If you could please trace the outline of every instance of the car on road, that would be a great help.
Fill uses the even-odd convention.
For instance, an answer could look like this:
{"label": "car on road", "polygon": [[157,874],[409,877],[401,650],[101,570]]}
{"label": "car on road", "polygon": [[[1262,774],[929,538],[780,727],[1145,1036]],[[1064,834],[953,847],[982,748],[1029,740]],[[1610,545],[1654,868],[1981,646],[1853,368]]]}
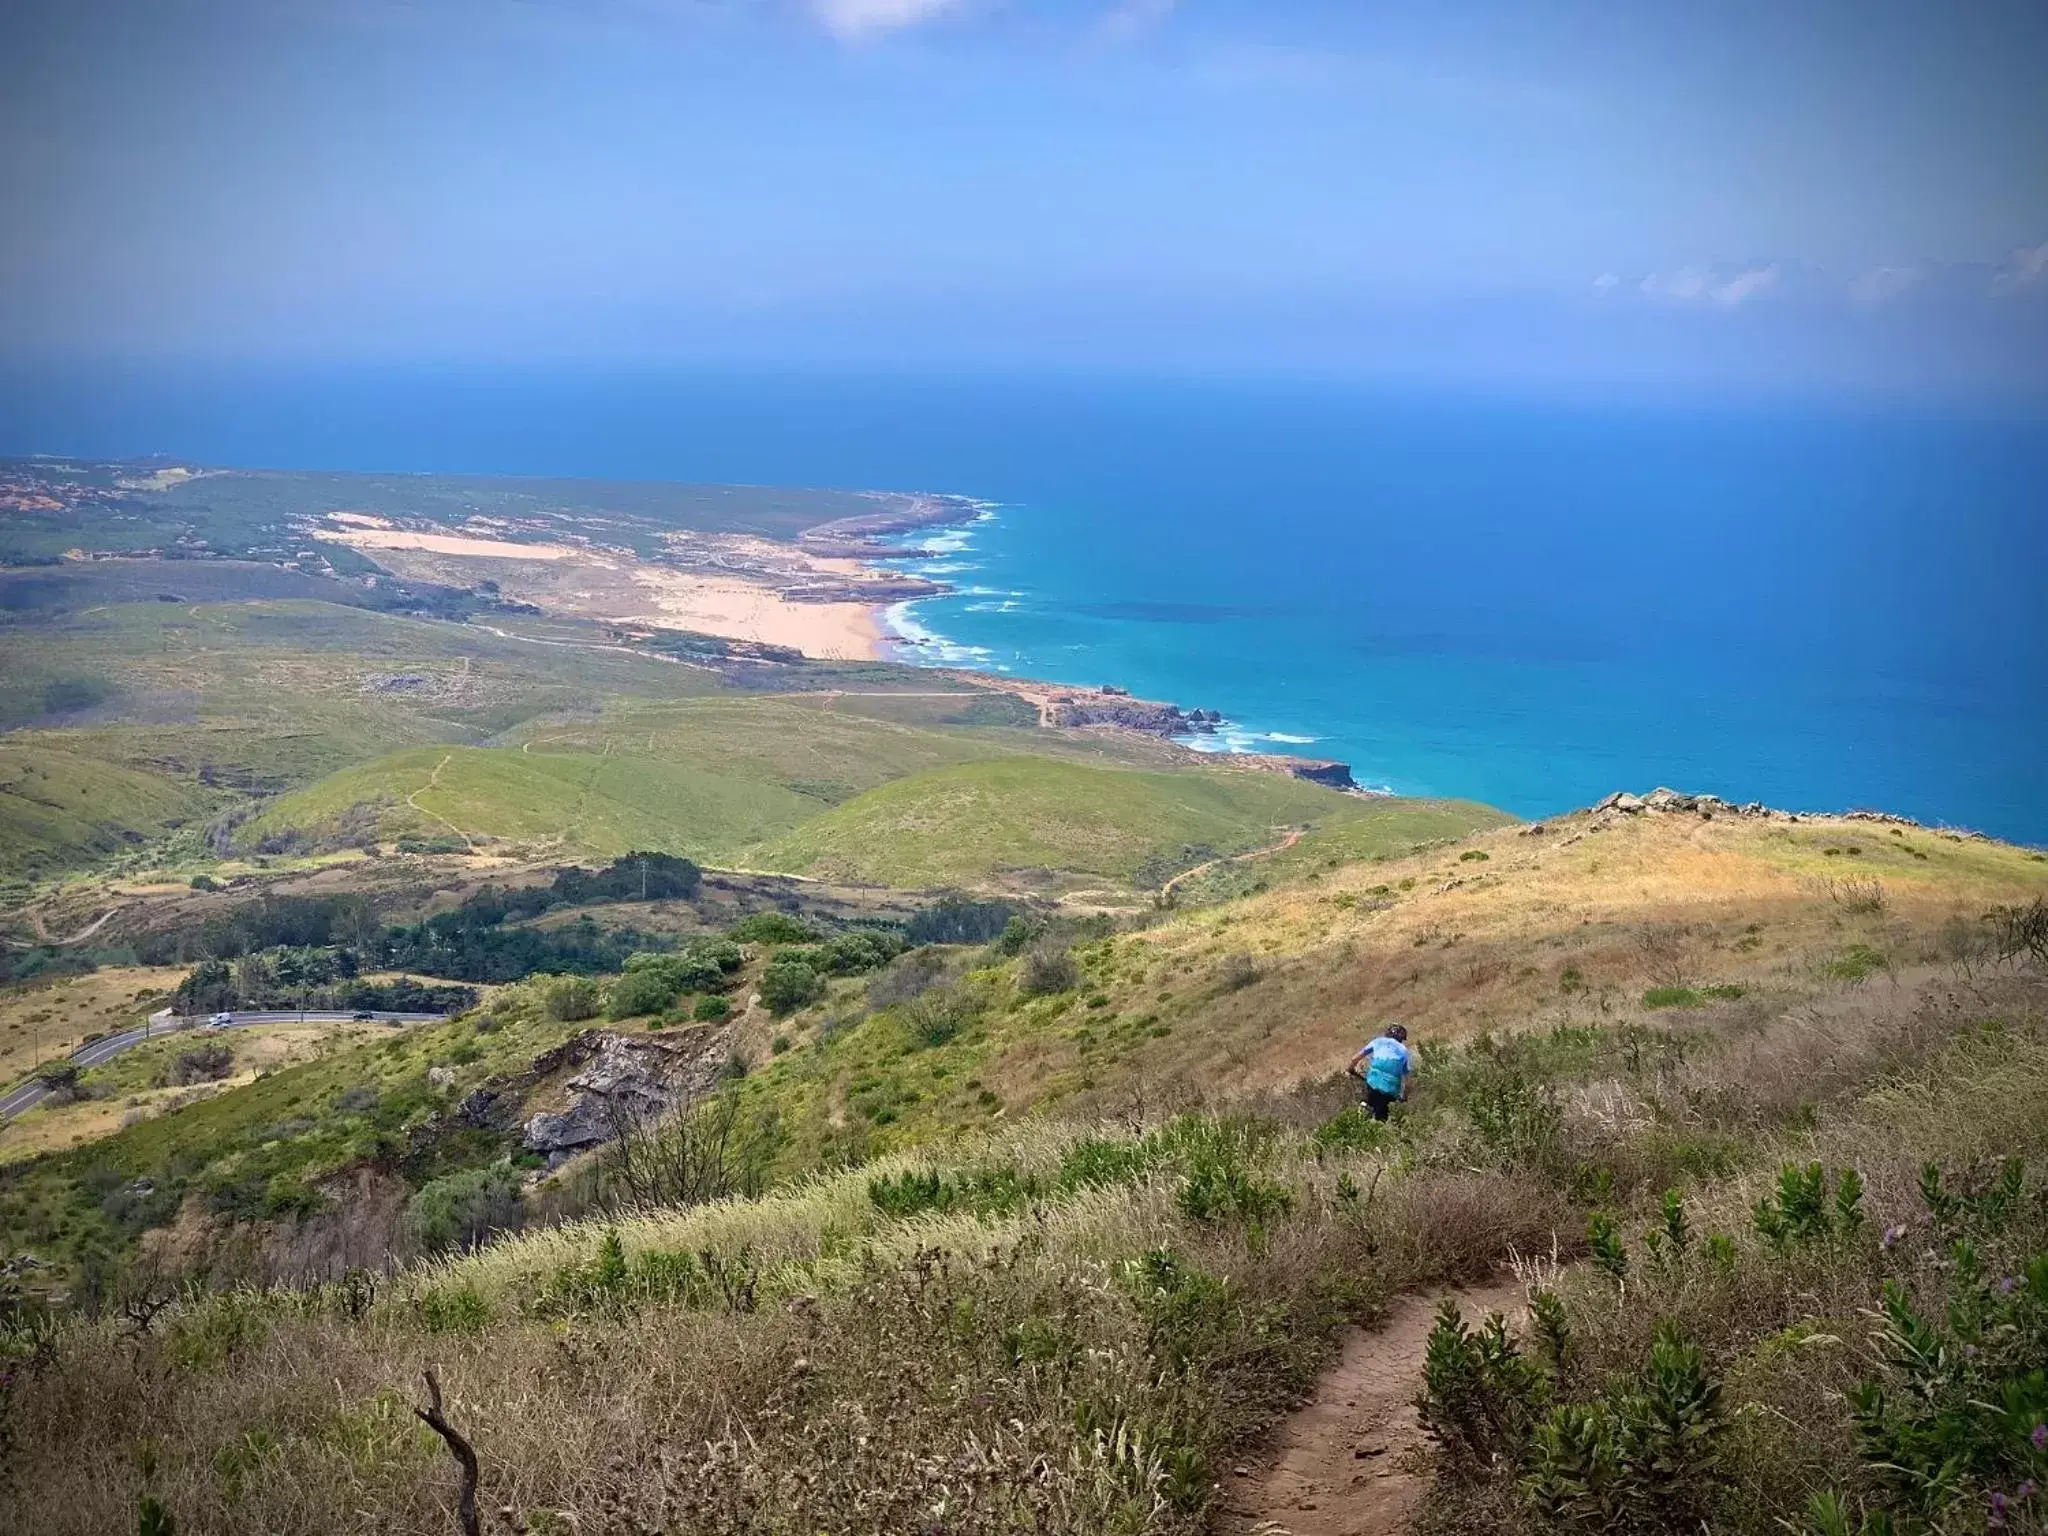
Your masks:
{"label": "car on road", "polygon": [[373,1010],[365,1009],[357,1009],[352,1013],[351,1018],[353,1022],[373,1022],[376,1016]]}
{"label": "car on road", "polygon": [[209,1022],[209,1028],[218,1029],[232,1026],[234,1022],[233,1012],[223,1011],[214,1014]]}

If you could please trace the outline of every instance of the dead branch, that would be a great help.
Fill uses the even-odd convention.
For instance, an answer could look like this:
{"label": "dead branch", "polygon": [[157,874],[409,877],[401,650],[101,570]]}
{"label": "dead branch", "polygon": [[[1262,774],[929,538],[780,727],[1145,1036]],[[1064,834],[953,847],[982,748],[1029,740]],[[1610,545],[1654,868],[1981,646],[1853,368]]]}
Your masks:
{"label": "dead branch", "polygon": [[479,1463],[474,1449],[468,1439],[452,1426],[444,1416],[442,1392],[435,1369],[429,1366],[423,1373],[429,1401],[425,1408],[415,1406],[414,1413],[444,1441],[461,1469],[462,1481],[458,1504],[458,1520],[464,1536],[480,1536],[478,1507]]}

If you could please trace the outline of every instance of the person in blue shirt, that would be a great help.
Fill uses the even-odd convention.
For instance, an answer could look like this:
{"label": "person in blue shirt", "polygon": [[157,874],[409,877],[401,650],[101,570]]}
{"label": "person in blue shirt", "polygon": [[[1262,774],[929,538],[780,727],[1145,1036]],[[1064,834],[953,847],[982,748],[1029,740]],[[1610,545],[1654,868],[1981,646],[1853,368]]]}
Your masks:
{"label": "person in blue shirt", "polygon": [[1348,1069],[1351,1075],[1361,1077],[1364,1083],[1364,1106],[1375,1121],[1387,1121],[1393,1103],[1406,1098],[1413,1071],[1413,1058],[1406,1043],[1407,1031],[1403,1025],[1393,1022],[1378,1036],[1361,1048]]}

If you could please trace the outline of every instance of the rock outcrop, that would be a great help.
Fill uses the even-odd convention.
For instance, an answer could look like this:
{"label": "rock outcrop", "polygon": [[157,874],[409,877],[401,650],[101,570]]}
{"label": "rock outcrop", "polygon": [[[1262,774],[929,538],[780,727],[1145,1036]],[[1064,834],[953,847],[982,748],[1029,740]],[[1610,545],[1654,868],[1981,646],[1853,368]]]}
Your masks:
{"label": "rock outcrop", "polygon": [[[578,1069],[565,1085],[570,1100],[564,1109],[533,1114],[523,1124],[522,1145],[555,1161],[614,1138],[621,1125],[672,1109],[711,1088],[730,1045],[730,1029],[698,1030],[674,1043],[598,1030],[587,1031],[535,1059],[524,1079],[535,1084],[570,1066]],[[492,1124],[516,1090],[509,1088],[473,1092],[457,1109],[457,1117],[470,1124]]]}
{"label": "rock outcrop", "polygon": [[1062,695],[1053,701],[1050,723],[1061,727],[1108,726],[1163,737],[1214,733],[1222,718],[1220,713],[1202,709],[1184,711],[1175,704],[1138,700],[1123,692],[1106,688],[1095,695]]}

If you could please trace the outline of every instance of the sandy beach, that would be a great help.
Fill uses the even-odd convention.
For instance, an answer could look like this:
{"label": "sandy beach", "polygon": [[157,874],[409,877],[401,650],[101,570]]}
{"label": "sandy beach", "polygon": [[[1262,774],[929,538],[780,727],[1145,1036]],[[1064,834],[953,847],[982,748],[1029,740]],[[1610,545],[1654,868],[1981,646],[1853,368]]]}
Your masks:
{"label": "sandy beach", "polygon": [[869,573],[854,560],[816,556],[762,540],[705,538],[703,542],[763,571],[762,575],[721,570],[712,575],[638,559],[628,552],[561,543],[515,542],[446,530],[366,526],[372,518],[332,513],[320,537],[362,550],[399,576],[458,586],[493,580],[502,595],[552,613],[626,624],[641,624],[792,648],[816,660],[880,659],[885,633],[881,605],[849,601],[787,601],[783,587],[823,579],[846,584]]}

